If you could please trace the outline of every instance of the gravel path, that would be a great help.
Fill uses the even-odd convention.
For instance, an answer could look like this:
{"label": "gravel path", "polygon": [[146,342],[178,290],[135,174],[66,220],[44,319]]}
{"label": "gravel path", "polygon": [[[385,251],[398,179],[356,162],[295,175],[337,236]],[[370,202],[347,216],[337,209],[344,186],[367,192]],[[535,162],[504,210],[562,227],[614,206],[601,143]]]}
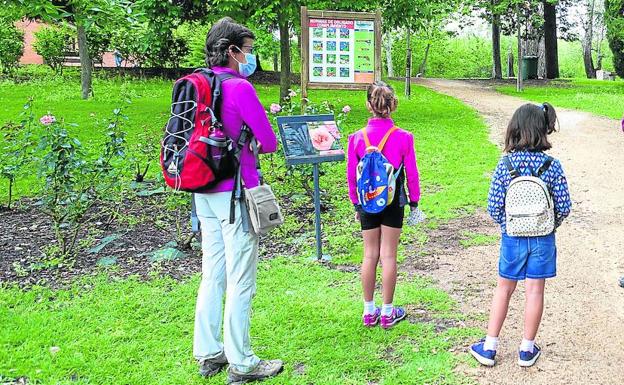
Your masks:
{"label": "gravel path", "polygon": [[[618,278],[624,273],[624,137],[617,121],[582,112],[562,109],[556,106],[562,130],[552,136],[552,155],[560,159],[567,175],[574,204],[572,214],[557,233],[558,257],[558,277],[547,281],[544,317],[537,339],[544,352],[535,367],[523,369],[518,366],[516,350],[522,336],[523,284],[514,295],[507,320],[502,331],[497,365],[493,368],[474,368],[467,365],[459,368],[483,384],[624,384],[624,289],[618,286]],[[438,268],[430,274],[454,294],[464,311],[478,319],[473,325],[485,328],[497,272],[498,245],[470,247],[457,254],[439,255]],[[517,98],[503,95],[486,86],[470,82],[427,79],[418,79],[418,84],[462,100],[482,114],[491,128],[491,140],[500,146],[506,125],[516,108],[526,102]],[[480,222],[482,233],[495,233],[498,229],[483,213],[474,220]]]}

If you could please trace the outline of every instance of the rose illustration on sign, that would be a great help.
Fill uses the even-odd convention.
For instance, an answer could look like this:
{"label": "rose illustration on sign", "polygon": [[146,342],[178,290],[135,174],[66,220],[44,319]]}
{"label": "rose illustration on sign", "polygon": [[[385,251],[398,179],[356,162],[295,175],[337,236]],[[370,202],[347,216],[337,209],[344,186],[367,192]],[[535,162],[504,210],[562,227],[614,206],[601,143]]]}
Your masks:
{"label": "rose illustration on sign", "polygon": [[331,149],[334,143],[335,139],[333,135],[329,132],[326,126],[321,126],[317,128],[309,130],[311,140],[314,148],[319,151],[326,151]]}

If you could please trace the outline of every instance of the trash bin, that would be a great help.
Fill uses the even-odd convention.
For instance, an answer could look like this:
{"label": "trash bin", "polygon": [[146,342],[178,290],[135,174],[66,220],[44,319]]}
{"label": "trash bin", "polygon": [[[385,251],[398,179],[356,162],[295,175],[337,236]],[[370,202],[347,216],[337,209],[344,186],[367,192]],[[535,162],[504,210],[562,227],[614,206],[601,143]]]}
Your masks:
{"label": "trash bin", "polygon": [[522,76],[523,80],[532,79],[538,79],[538,56],[524,56],[523,59],[523,71]]}

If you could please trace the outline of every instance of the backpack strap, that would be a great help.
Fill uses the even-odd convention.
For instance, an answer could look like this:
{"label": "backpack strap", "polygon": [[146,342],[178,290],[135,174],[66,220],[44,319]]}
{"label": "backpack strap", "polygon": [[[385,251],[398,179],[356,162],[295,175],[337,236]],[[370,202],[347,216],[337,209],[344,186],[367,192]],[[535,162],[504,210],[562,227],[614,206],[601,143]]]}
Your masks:
{"label": "backpack strap", "polygon": [[512,178],[513,179],[514,179],[520,176],[517,170],[512,165],[508,155],[507,155],[503,157],[503,160]]}
{"label": "backpack strap", "polygon": [[393,126],[384,136],[381,141],[377,147],[378,147],[379,152],[383,152],[382,151],[385,145],[391,134],[397,130],[398,128],[395,126]]}
{"label": "backpack strap", "polygon": [[363,135],[365,143],[367,149],[371,147],[371,143],[365,128],[364,127],[361,131]]}
{"label": "backpack strap", "polygon": [[[381,152],[391,134],[397,130],[398,128],[394,125],[384,136],[378,145],[376,146],[378,151]],[[366,146],[367,149],[371,147],[371,143],[365,128],[364,128],[360,131],[362,131],[364,139]]]}
{"label": "backpack strap", "polygon": [[537,172],[537,176],[540,177],[548,170],[554,160],[555,159],[549,156],[548,156],[544,163],[542,165],[538,170]]}

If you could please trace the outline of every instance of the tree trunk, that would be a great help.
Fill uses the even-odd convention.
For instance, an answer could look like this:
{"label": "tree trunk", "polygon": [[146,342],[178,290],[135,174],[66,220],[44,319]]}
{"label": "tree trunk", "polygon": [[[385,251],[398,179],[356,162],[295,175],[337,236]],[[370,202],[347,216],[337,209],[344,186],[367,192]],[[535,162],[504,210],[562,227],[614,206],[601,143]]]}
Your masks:
{"label": "tree trunk", "polygon": [[514,62],[514,56],[511,45],[510,44],[509,50],[507,56],[507,77],[512,79],[515,75],[514,70],[515,67]]}
{"label": "tree trunk", "polygon": [[412,60],[411,37],[411,33],[409,29],[407,30],[406,47],[407,47],[406,52],[406,63],[405,86],[405,95],[409,97],[411,94],[411,66]]}
{"label": "tree trunk", "polygon": [[78,25],[77,30],[79,54],[81,67],[81,77],[82,99],[88,99],[92,92],[92,61],[89,54],[86,33],[86,31],[83,25]]}
{"label": "tree trunk", "polygon": [[542,79],[546,78],[546,60],[545,43],[545,39],[543,36],[539,39],[538,48],[538,78],[542,78]]}
{"label": "tree trunk", "polygon": [[420,76],[425,77],[426,69],[428,58],[429,51],[430,49],[431,43],[427,43],[423,59],[419,67],[419,72]]}
{"label": "tree trunk", "polygon": [[[280,83],[280,98],[285,99],[289,92],[291,85],[291,63],[290,40],[290,32],[289,27],[290,25],[288,16],[285,12],[280,11],[278,15],[279,28],[280,32],[280,46],[281,60]],[[287,8],[287,0],[281,0],[281,10],[286,10]]]}
{"label": "tree trunk", "polygon": [[259,54],[255,54],[256,58],[257,65],[256,72],[260,72],[264,71],[262,67],[260,58]]}
{"label": "tree trunk", "polygon": [[386,38],[384,42],[385,44],[386,58],[387,66],[387,76],[391,78],[394,77],[394,72],[392,58],[392,35],[390,31],[388,31],[386,35],[387,38]]}
{"label": "tree trunk", "polygon": [[[492,17],[492,48],[493,68],[492,77],[495,79],[502,79],[501,51],[500,40],[500,15],[494,13]],[[495,6],[497,4],[497,0],[492,0],[492,6]]]}
{"label": "tree trunk", "polygon": [[517,33],[518,55],[518,64],[517,87],[517,91],[522,93],[523,89],[523,79],[522,75],[523,69],[522,39],[521,34],[521,17],[520,8],[518,4],[516,5],[517,23]]}
{"label": "tree trunk", "polygon": [[585,25],[585,36],[583,40],[583,52],[584,66],[587,78],[594,79],[596,78],[596,70],[594,66],[592,55],[593,37],[594,12],[595,6],[595,0],[590,0],[587,5],[588,5],[588,19]]}
{"label": "tree trunk", "polygon": [[552,4],[547,0],[543,0],[544,14],[544,42],[546,78],[551,79],[559,78],[558,50],[556,8],[556,4]]}
{"label": "tree trunk", "polygon": [[9,189],[8,200],[8,204],[7,206],[8,210],[11,210],[12,201],[13,187],[15,179],[16,178],[9,178]]}
{"label": "tree trunk", "polygon": [[279,57],[277,53],[276,52],[273,56],[273,70],[277,72],[278,71],[279,63]]}

